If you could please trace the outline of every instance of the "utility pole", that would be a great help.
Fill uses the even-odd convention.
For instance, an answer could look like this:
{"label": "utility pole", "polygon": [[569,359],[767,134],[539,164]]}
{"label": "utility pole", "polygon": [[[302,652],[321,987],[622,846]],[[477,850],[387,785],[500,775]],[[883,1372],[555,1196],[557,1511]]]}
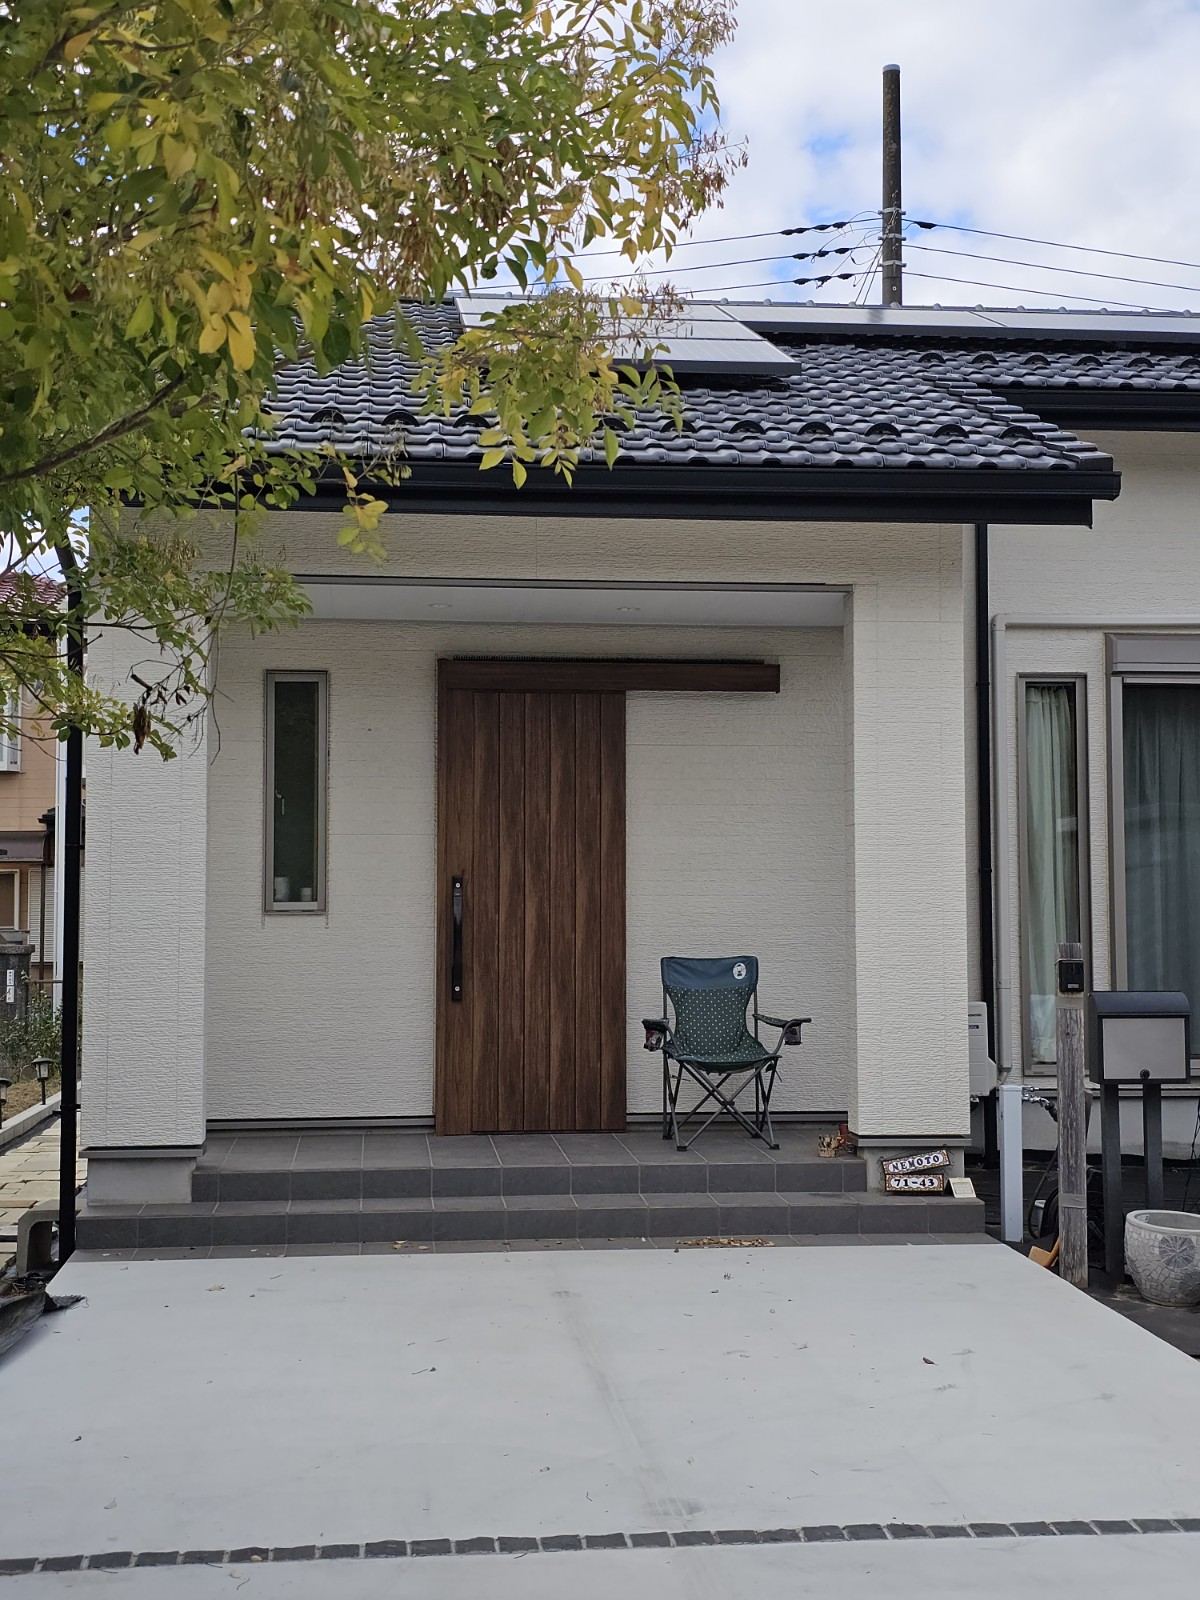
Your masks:
{"label": "utility pole", "polygon": [[903,303],[902,278],[901,112],[900,105],[900,67],[890,63],[883,68],[882,251],[881,262],[884,306],[899,306]]}

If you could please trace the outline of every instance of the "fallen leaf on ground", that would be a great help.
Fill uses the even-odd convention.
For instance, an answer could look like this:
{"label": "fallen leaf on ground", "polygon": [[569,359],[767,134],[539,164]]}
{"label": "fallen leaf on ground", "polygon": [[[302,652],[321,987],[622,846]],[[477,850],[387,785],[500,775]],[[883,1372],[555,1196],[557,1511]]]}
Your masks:
{"label": "fallen leaf on ground", "polygon": [[923,1357],[922,1360],[924,1364],[933,1365],[937,1364],[931,1359],[927,1357]]}

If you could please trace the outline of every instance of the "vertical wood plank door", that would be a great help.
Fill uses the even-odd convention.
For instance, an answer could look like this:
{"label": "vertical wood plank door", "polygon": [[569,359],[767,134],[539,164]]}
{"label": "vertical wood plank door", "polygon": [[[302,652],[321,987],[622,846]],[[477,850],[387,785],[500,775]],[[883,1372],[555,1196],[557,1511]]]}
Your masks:
{"label": "vertical wood plank door", "polygon": [[451,687],[439,677],[437,1012],[435,1122],[438,1133],[611,1130],[625,1127],[625,697],[622,691],[548,693]]}

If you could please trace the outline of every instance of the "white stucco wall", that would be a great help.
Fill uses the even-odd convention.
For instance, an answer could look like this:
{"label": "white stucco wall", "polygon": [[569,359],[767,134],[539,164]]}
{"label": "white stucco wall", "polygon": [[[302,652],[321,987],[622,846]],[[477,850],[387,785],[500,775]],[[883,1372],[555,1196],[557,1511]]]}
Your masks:
{"label": "white stucco wall", "polygon": [[[198,739],[188,739],[178,757],[166,763],[154,752],[104,750],[92,741],[87,747],[87,894],[84,904],[83,1063],[82,1142],[89,1147],[197,1146],[203,1143],[205,1126],[204,1017],[205,986],[207,751],[203,728]],[[132,666],[146,678],[155,671],[144,642],[108,630],[91,638],[88,661],[89,676],[122,692]]]}
{"label": "white stucco wall", "polygon": [[[1007,997],[1007,1060],[1019,1073],[1025,1069],[1022,1019],[1026,1002],[1022,967],[1019,826],[1018,706],[1021,674],[1060,674],[1085,677],[1091,959],[1096,987],[1113,984],[1109,802],[1110,766],[1105,634],[1116,631],[1150,631],[1170,619],[1200,628],[1200,436],[1190,434],[1113,433],[1095,436],[1096,445],[1112,454],[1122,474],[1122,491],[1116,502],[1095,505],[1095,528],[993,528],[991,536],[991,609],[1005,619],[1002,721],[996,754],[1003,764],[997,779],[1009,812],[996,873],[1003,876],[1011,913],[1004,943],[1012,985]],[[975,833],[971,829],[971,856],[975,860]]]}
{"label": "white stucco wall", "polygon": [[[210,1117],[428,1116],[431,1110],[434,1016],[435,673],[437,657],[454,653],[629,654],[646,648],[645,629],[459,628],[433,625],[310,622],[283,637],[229,640],[222,653],[217,719],[221,744],[210,771],[208,1072]],[[652,1111],[659,1102],[658,1060],[643,1051],[638,1017],[659,1008],[658,961],[663,954],[753,951],[762,957],[767,1007],[802,1010],[818,1019],[779,1091],[781,1106],[824,1111],[846,1108],[852,1037],[847,910],[848,828],[840,630],[674,630],[655,641],[664,654],[759,654],[781,663],[780,696],[631,694],[627,709],[629,1109]],[[329,905],[326,917],[265,916],[261,906],[263,673],[274,667],[330,672]]]}
{"label": "white stucco wall", "polygon": [[[634,696],[630,704],[630,1011],[638,1016],[663,949],[756,948],[764,959],[765,1000],[787,1010],[796,1002],[818,1019],[786,1103],[819,1110],[847,1109],[860,1134],[950,1134],[966,1129],[967,896],[964,827],[964,657],[961,526],[394,516],[384,520],[391,550],[383,572],[414,576],[832,583],[852,589],[847,630],[809,633],[610,631],[609,648],[640,653],[748,653],[781,659],[785,693],[767,703]],[[601,651],[598,630],[476,631],[380,624],[309,624],[263,641],[226,638],[210,742],[214,757],[205,796],[174,795],[180,834],[208,833],[205,1033],[210,1117],[314,1117],[428,1112],[432,1054],[433,666],[438,651]],[[262,671],[327,667],[332,681],[329,918],[262,918]],[[337,550],[335,515],[294,512],[269,521],[260,544],[302,573],[377,572],[371,561]],[[131,842],[107,893],[172,938],[166,899],[155,881],[141,882]],[[91,797],[116,837],[137,833],[137,784],[119,763]],[[653,1061],[636,1051],[630,1105],[650,1110],[657,1101]],[[669,736],[680,768],[709,780],[665,792],[657,741]],[[228,535],[211,523],[207,554],[224,561]],[[679,907],[663,909],[661,883],[675,884]],[[704,864],[680,873],[683,853]]]}

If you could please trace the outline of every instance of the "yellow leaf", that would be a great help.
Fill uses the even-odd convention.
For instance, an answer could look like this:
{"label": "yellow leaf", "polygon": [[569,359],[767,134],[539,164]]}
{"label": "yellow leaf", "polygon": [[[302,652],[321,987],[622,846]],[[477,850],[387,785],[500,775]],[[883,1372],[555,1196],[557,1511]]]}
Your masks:
{"label": "yellow leaf", "polygon": [[162,155],[165,168],[169,177],[174,180],[184,175],[196,164],[196,149],[167,135],[162,140]]}
{"label": "yellow leaf", "polygon": [[121,94],[116,92],[95,92],[87,98],[87,109],[93,113],[101,113],[109,109],[123,98]]}
{"label": "yellow leaf", "polygon": [[199,247],[197,252],[199,256],[225,278],[232,281],[236,278],[237,272],[231,261],[224,255],[205,247]]}
{"label": "yellow leaf", "polygon": [[92,29],[73,36],[67,41],[63,48],[63,59],[69,63],[78,59],[86,49],[94,36],[97,30]]}
{"label": "yellow leaf", "polygon": [[480,463],[480,470],[487,470],[500,464],[505,458],[506,451],[502,448],[493,448],[485,451]]}
{"label": "yellow leaf", "polygon": [[207,354],[214,353],[220,349],[226,338],[227,330],[224,317],[214,317],[206,323],[201,333],[198,343],[198,349],[201,354]]}
{"label": "yellow leaf", "polygon": [[570,259],[564,259],[563,267],[566,274],[573,287],[582,294],[584,287],[584,280],[578,269]]}
{"label": "yellow leaf", "polygon": [[512,472],[514,484],[519,488],[523,486],[527,477],[527,471],[522,462],[514,457],[512,464]]}
{"label": "yellow leaf", "polygon": [[253,364],[256,352],[256,344],[253,329],[249,319],[244,312],[233,311],[228,318],[228,345],[235,367],[241,370],[248,370]]}
{"label": "yellow leaf", "polygon": [[153,321],[154,313],[154,304],[149,294],[144,294],[125,327],[125,337],[132,339],[139,338],[149,331]]}

